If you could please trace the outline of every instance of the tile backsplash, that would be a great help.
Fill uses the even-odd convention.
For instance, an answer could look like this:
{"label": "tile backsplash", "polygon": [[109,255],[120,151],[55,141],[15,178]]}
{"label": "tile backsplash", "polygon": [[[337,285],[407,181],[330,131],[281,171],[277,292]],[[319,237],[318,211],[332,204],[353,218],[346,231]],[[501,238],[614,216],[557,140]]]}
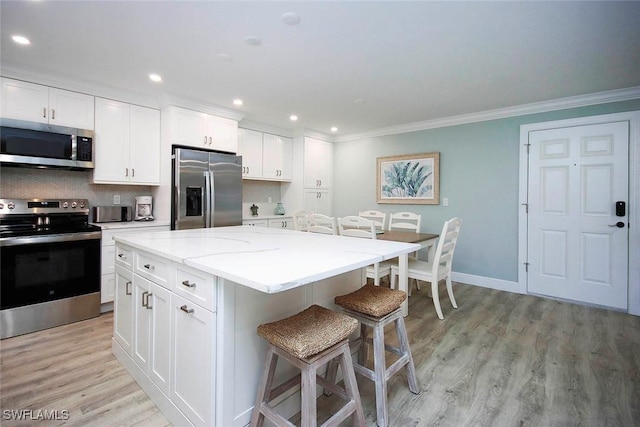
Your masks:
{"label": "tile backsplash", "polygon": [[0,167],[0,198],[18,198],[22,199],[39,198],[88,198],[90,206],[106,206],[113,205],[114,195],[120,195],[120,206],[134,206],[134,196],[145,195],[151,195],[151,187],[147,186],[121,185],[91,184],[91,171],[73,171],[61,169],[44,169],[5,167]]}

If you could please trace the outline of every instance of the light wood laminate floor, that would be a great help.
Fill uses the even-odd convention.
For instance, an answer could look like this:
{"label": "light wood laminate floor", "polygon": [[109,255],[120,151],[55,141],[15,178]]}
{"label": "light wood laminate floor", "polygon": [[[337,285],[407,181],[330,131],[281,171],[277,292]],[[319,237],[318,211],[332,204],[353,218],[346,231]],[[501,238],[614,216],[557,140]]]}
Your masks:
{"label": "light wood laminate floor", "polygon": [[[561,302],[464,285],[454,284],[459,310],[452,309],[445,294],[442,300],[445,321],[438,320],[424,287],[410,298],[410,316],[405,319],[422,394],[413,396],[408,390],[404,373],[392,378],[389,385],[390,422],[397,426],[640,426],[640,317]],[[98,318],[1,341],[0,391],[3,426],[31,425],[110,426],[166,426],[168,422],[111,354],[112,314]],[[69,420],[38,422],[29,421],[19,422],[6,420],[9,410],[49,410],[68,411]],[[368,425],[375,426],[374,388],[369,381],[358,378]],[[321,397],[319,403],[320,410],[326,412],[334,406],[336,397]]]}

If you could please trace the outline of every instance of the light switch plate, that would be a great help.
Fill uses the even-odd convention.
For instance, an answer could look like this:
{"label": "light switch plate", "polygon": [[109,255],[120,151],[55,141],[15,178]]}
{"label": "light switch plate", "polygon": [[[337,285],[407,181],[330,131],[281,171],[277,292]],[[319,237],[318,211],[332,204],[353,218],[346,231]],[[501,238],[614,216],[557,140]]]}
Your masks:
{"label": "light switch plate", "polygon": [[449,205],[449,199],[447,198],[443,198],[443,202],[442,205],[445,206],[445,207]]}
{"label": "light switch plate", "polygon": [[121,203],[121,199],[120,195],[114,195],[113,198],[113,204],[115,205],[119,205]]}

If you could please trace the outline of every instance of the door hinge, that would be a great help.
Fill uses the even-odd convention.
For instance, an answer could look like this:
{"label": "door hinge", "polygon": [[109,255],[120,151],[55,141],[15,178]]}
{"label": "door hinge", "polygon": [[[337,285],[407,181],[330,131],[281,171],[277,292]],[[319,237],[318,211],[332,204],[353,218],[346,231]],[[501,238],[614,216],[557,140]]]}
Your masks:
{"label": "door hinge", "polygon": [[528,215],[528,207],[529,209],[528,203],[522,203],[523,206],[525,206],[525,210]]}
{"label": "door hinge", "polygon": [[525,272],[528,272],[529,264],[530,263],[526,262],[524,263],[525,267]]}
{"label": "door hinge", "polygon": [[531,144],[529,143],[527,144],[525,144],[527,150],[527,154],[529,154],[529,152]]}

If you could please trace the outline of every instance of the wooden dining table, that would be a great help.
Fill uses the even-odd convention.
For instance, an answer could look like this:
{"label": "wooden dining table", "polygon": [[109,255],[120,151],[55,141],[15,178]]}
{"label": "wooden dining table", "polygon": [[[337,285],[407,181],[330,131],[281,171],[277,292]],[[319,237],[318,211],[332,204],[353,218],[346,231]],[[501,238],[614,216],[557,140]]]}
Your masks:
{"label": "wooden dining table", "polygon": [[395,241],[399,242],[420,244],[422,248],[427,248],[427,253],[428,257],[427,260],[432,258],[434,248],[440,235],[436,234],[424,233],[417,233],[408,231],[388,230],[384,230],[384,231],[376,235],[376,239],[381,240]]}
{"label": "wooden dining table", "polygon": [[[423,233],[417,233],[409,231],[385,230],[376,234],[376,239],[381,240],[395,241],[399,242],[420,244],[421,248],[427,248],[427,260],[432,258],[434,254],[433,251],[439,237],[439,234]],[[399,280],[398,282],[400,291],[401,290],[408,293],[408,280]],[[408,299],[405,299],[402,305],[403,314],[406,318],[408,314]]]}

